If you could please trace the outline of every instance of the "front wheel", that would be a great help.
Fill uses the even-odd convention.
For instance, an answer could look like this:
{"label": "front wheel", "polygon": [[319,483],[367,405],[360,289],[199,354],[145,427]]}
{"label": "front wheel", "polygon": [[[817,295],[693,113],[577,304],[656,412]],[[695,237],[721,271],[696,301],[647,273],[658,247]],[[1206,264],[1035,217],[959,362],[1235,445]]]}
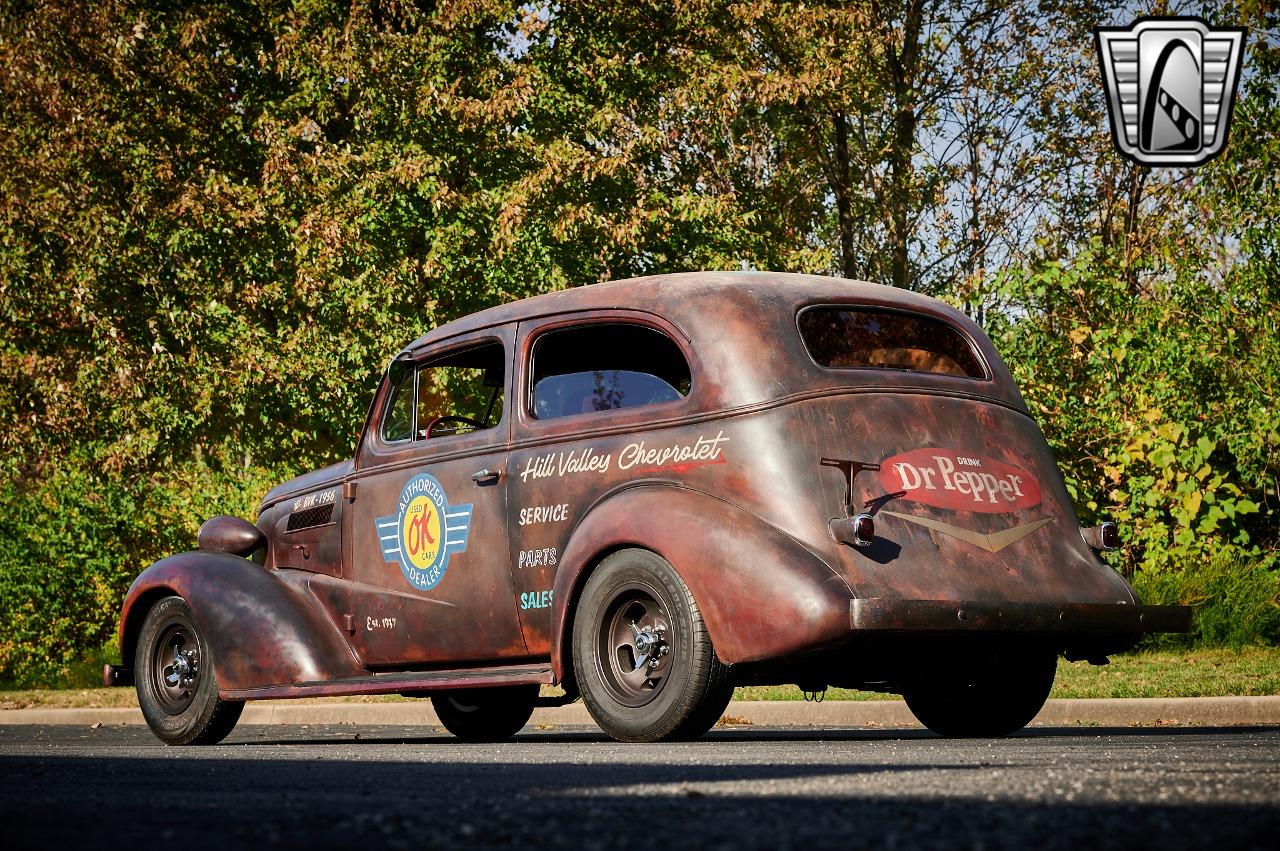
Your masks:
{"label": "front wheel", "polygon": [[650,551],[633,549],[614,553],[601,562],[586,583],[575,611],[573,629],[573,661],[577,683],[590,714],[607,734],[621,741],[636,742],[698,738],[713,726],[725,709],[732,694],[731,669],[718,659],[697,604],[681,578],[667,561]]}
{"label": "front wheel", "polygon": [[471,742],[498,742],[511,738],[525,726],[532,714],[540,688],[536,685],[446,691],[434,694],[431,698],[433,707],[443,726],[461,740]]}
{"label": "front wheel", "polygon": [[908,707],[920,722],[934,732],[947,737],[999,737],[1009,735],[1023,728],[1038,714],[1048,697],[1055,679],[1057,656],[1053,651],[1033,648],[1003,648],[977,657],[936,665],[920,672],[907,683],[903,695]]}
{"label": "front wheel", "polygon": [[158,738],[170,745],[204,745],[217,743],[229,734],[239,719],[244,705],[242,701],[227,701],[219,698],[212,651],[196,626],[190,606],[180,597],[172,596],[160,600],[147,614],[140,633],[134,660],[136,690],[141,710],[149,727]]}

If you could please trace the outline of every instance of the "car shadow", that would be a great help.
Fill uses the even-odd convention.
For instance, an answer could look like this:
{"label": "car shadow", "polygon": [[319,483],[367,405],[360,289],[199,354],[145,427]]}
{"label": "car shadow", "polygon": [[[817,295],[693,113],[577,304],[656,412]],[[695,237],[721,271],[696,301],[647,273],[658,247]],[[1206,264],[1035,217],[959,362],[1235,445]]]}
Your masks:
{"label": "car shadow", "polygon": [[[391,727],[336,725],[310,725],[306,728],[294,727],[283,736],[276,727],[243,726],[227,741],[227,745],[249,746],[321,745],[341,741],[366,745],[424,745],[458,746],[462,743],[442,728],[425,725],[421,727]],[[733,725],[715,728],[701,738],[687,742],[665,743],[664,747],[692,747],[713,745],[719,742],[854,742],[944,740],[941,736],[921,728],[778,728]],[[1280,730],[1280,726],[1241,726],[1195,727],[1154,726],[1146,727],[1036,726],[1026,728],[1009,737],[985,739],[994,742],[1016,739],[1051,739],[1089,737],[1194,737],[1253,734]],[[489,747],[505,744],[579,744],[592,743],[622,745],[596,728],[556,726],[539,729],[527,727],[507,743],[487,743]],[[296,731],[317,728],[326,730],[323,736],[299,736]],[[654,745],[635,744],[642,748]]]}

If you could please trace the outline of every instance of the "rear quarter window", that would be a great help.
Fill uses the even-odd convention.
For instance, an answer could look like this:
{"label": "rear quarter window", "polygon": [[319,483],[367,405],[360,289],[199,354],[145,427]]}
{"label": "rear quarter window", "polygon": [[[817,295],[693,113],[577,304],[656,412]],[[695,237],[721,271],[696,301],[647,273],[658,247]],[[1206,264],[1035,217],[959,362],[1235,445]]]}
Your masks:
{"label": "rear quarter window", "polygon": [[865,308],[819,306],[803,309],[798,318],[799,331],[809,354],[819,366],[832,369],[855,368],[888,369],[986,379],[987,372],[972,343],[966,335],[944,321],[913,313]]}

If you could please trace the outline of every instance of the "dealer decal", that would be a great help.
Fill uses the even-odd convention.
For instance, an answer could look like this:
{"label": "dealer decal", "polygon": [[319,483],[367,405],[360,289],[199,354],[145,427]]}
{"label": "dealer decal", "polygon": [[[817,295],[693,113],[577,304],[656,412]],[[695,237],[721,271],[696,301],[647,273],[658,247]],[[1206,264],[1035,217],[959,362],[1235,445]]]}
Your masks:
{"label": "dealer decal", "polygon": [[527,567],[554,566],[558,563],[558,555],[556,546],[535,549],[521,550],[518,557],[518,568],[522,570]]}
{"label": "dealer decal", "polygon": [[556,523],[565,521],[568,517],[568,503],[552,504],[521,508],[518,513],[518,526],[527,526],[548,523]]}
{"label": "dealer decal", "polygon": [[547,590],[526,592],[520,593],[520,608],[523,610],[548,608],[552,604],[553,591],[549,589]]}
{"label": "dealer decal", "polygon": [[326,505],[335,503],[336,499],[337,489],[333,488],[327,490],[306,495],[295,499],[292,509],[293,513],[315,507],[322,507]]}
{"label": "dealer decal", "polygon": [[[731,441],[720,430],[713,438],[700,434],[695,442],[649,446],[643,440],[628,444],[617,453],[616,466],[618,470],[632,470],[643,473],[666,471],[682,473],[699,466],[725,463],[724,445]],[[615,458],[612,453],[602,453],[593,447],[586,447],[577,450],[553,452],[529,457],[519,476],[522,482],[553,477],[561,478],[582,473],[606,473],[614,466]]]}
{"label": "dealer decal", "polygon": [[1005,513],[1031,508],[1040,504],[1042,497],[1038,484],[1030,474],[1021,468],[973,453],[944,448],[926,448],[913,450],[890,457],[881,462],[879,475],[881,484],[889,493],[904,493],[904,498],[939,508],[991,513]]}
{"label": "dealer decal", "polygon": [[390,563],[398,563],[406,580],[419,590],[430,590],[440,582],[446,572],[451,555],[466,551],[472,516],[472,504],[450,505],[441,482],[425,473],[413,477],[406,483],[399,498],[397,514],[376,518],[375,525],[384,560]]}
{"label": "dealer decal", "polygon": [[619,469],[626,470],[636,468],[638,472],[655,472],[665,470],[684,472],[695,467],[710,464],[724,463],[725,459],[722,455],[722,444],[730,442],[722,430],[713,439],[700,435],[695,443],[649,447],[642,441],[630,444],[621,450],[618,463]]}

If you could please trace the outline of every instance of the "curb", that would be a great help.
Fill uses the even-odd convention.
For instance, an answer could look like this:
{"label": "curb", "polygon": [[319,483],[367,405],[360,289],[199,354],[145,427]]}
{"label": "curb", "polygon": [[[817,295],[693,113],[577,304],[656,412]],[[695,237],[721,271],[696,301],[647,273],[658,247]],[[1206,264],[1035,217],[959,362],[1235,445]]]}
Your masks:
{"label": "curb", "polygon": [[[1280,725],[1280,696],[1139,699],[1050,699],[1031,725],[1055,727],[1072,726],[1127,727],[1132,726],[1210,727]],[[725,713],[722,724],[768,727],[915,728],[920,727],[902,700],[803,702],[799,701],[732,701]],[[429,701],[382,703],[315,703],[299,701],[249,703],[239,724],[255,725],[440,726]],[[145,724],[137,708],[67,709],[32,708],[0,711],[0,726],[95,725],[113,726]],[[530,723],[536,727],[596,726],[581,702],[566,706],[536,709]]]}

